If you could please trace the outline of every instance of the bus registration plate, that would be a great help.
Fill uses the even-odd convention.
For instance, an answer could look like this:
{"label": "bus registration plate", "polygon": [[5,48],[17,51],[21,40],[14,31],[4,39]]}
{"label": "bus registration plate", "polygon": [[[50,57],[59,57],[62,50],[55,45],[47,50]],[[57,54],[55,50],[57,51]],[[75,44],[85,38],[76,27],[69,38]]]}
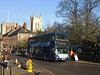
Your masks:
{"label": "bus registration plate", "polygon": [[62,60],[65,60],[65,58],[62,58]]}

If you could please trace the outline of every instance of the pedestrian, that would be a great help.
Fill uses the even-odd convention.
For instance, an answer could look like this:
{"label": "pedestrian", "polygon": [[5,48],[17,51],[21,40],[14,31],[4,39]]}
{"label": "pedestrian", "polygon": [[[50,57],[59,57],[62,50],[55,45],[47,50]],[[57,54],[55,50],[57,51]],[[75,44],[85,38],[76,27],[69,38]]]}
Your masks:
{"label": "pedestrian", "polygon": [[96,60],[97,53],[95,48],[93,46],[92,52],[92,56],[94,63]]}
{"label": "pedestrian", "polygon": [[79,54],[77,48],[76,50],[76,54],[78,57]]}
{"label": "pedestrian", "polygon": [[3,56],[4,64],[5,67],[8,71],[9,60],[10,62],[10,57],[7,51],[6,51]]}
{"label": "pedestrian", "polygon": [[9,55],[10,54],[10,50],[8,50]]}
{"label": "pedestrian", "polygon": [[71,48],[70,55],[70,60],[74,60],[74,53],[72,49]]}

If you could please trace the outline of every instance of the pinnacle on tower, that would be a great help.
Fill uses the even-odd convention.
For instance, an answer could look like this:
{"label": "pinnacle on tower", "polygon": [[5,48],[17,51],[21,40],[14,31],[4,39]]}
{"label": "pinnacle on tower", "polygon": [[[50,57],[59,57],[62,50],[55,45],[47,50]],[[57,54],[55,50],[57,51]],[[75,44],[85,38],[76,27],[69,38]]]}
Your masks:
{"label": "pinnacle on tower", "polygon": [[37,13],[37,17],[38,19],[38,15]]}
{"label": "pinnacle on tower", "polygon": [[40,12],[40,14],[40,19],[42,16]]}
{"label": "pinnacle on tower", "polygon": [[32,14],[30,14],[30,17],[32,17]]}
{"label": "pinnacle on tower", "polygon": [[33,18],[35,18],[35,15],[33,11]]}
{"label": "pinnacle on tower", "polygon": [[30,14],[30,21],[32,17],[32,14]]}

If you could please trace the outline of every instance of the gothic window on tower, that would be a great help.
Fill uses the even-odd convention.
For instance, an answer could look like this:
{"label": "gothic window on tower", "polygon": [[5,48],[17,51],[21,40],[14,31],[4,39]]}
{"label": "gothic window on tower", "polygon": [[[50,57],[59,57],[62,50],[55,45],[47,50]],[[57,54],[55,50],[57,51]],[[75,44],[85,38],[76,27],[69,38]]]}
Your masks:
{"label": "gothic window on tower", "polygon": [[38,30],[39,28],[39,22],[38,24]]}
{"label": "gothic window on tower", "polygon": [[37,23],[35,23],[35,29],[37,29]]}

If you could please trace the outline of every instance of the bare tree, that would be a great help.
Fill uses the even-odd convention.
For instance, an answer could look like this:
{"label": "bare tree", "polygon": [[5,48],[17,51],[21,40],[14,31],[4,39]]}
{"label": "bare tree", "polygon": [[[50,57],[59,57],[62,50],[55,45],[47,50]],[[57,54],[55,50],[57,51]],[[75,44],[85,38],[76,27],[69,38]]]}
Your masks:
{"label": "bare tree", "polygon": [[82,40],[84,40],[96,43],[97,41],[98,30],[98,26],[96,25],[98,25],[98,21],[99,17],[98,18],[95,12],[94,14],[94,9],[97,8],[98,8],[98,3],[99,5],[100,0],[64,0],[60,1],[60,2],[57,7],[58,9],[56,12],[56,16],[58,17],[62,17],[68,22],[69,20],[69,24],[66,23],[66,25],[69,25],[69,27],[65,26],[66,30],[69,28],[71,41],[74,43],[72,44],[81,44],[82,42]]}
{"label": "bare tree", "polygon": [[68,19],[70,22],[77,25],[77,24],[79,21],[78,22],[79,18],[79,13],[80,15],[79,10],[78,6],[79,8],[80,6],[79,5],[79,0],[65,0],[61,1],[58,5],[57,8],[59,8],[56,13],[56,16],[59,17],[64,17],[66,22]]}
{"label": "bare tree", "polygon": [[98,18],[94,12],[94,9],[97,8],[100,1],[100,0],[84,0],[83,5],[83,14],[82,12],[83,15],[81,16],[85,16],[83,18],[83,22],[85,23],[83,23],[85,26],[84,31],[84,35],[86,40],[89,41],[96,43],[97,43],[97,37],[98,33],[97,35],[98,31],[98,25],[97,27],[98,23],[99,16]]}

